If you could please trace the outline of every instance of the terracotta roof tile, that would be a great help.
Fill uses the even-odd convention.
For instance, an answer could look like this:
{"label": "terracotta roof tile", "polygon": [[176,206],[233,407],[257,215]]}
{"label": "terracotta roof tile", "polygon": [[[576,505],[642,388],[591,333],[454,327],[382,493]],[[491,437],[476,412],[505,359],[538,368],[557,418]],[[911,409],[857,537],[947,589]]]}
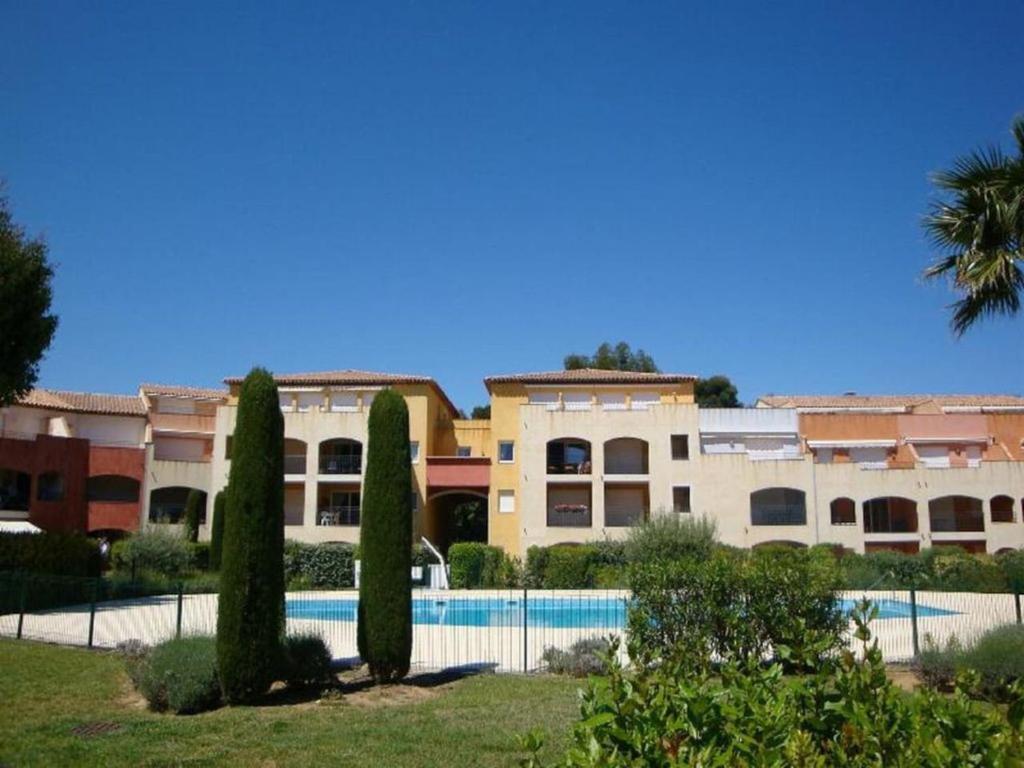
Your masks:
{"label": "terracotta roof tile", "polygon": [[652,373],[596,369],[576,369],[557,371],[524,373],[492,376],[485,378],[485,384],[489,387],[496,383],[556,384],[672,384],[696,381],[697,376],[686,374],[664,373]]}
{"label": "terracotta roof tile", "polygon": [[809,408],[820,409],[834,408],[838,409],[879,408],[909,409],[930,402],[941,408],[972,407],[986,407],[990,408],[1009,407],[1017,408],[1024,407],[1024,397],[1012,395],[961,395],[912,394],[908,395],[765,395],[758,401],[771,407]]}
{"label": "terracotta roof tile", "polygon": [[75,392],[41,389],[33,389],[17,403],[23,406],[44,408],[61,411],[130,416],[145,416],[147,412],[144,403],[138,395],[123,395]]}
{"label": "terracotta roof tile", "polygon": [[214,400],[225,399],[229,392],[225,389],[202,388],[185,386],[145,383],[140,385],[140,390],[147,396],[154,395],[158,396],[162,395],[189,399],[206,400]]}

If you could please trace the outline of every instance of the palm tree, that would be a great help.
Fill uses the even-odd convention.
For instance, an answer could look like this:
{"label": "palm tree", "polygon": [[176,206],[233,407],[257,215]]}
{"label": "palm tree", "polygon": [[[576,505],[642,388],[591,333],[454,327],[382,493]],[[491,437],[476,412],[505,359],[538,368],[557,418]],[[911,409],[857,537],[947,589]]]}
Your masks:
{"label": "palm tree", "polygon": [[961,335],[983,317],[997,315],[1014,315],[1019,311],[1024,290],[1024,137],[1024,116],[1015,119],[1012,130],[1017,146],[1017,156],[1007,156],[998,148],[981,149],[954,162],[953,169],[935,174],[932,182],[949,198],[933,205],[925,221],[925,227],[933,243],[944,254],[924,272],[926,278],[949,277],[960,298],[952,305],[951,325],[955,334]]}

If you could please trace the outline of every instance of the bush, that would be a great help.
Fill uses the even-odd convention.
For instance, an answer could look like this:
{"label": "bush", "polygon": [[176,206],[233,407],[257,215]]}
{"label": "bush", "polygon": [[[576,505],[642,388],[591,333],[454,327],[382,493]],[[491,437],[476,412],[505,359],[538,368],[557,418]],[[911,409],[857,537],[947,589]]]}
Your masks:
{"label": "bush", "polygon": [[152,528],[127,537],[115,543],[111,549],[110,557],[113,568],[118,571],[138,574],[149,572],[166,576],[177,576],[186,572],[194,567],[195,562],[193,548],[178,531]]}
{"label": "bush", "polygon": [[285,542],[284,553],[284,566],[286,579],[289,584],[300,584],[307,589],[334,589],[351,588],[354,584],[354,548],[351,544],[336,542],[309,544],[289,540]]}
{"label": "bush", "polygon": [[195,543],[198,539],[198,535],[201,517],[202,508],[205,504],[206,494],[198,489],[191,489],[187,495],[185,508],[183,516],[183,523],[185,538],[190,542]]}
{"label": "bush", "polygon": [[678,560],[685,557],[706,558],[711,555],[717,540],[717,527],[714,521],[706,517],[695,518],[674,513],[658,515],[630,529],[625,548],[626,559],[631,563]]}
{"label": "bush", "polygon": [[301,687],[322,684],[331,681],[331,654],[322,638],[312,634],[300,634],[287,636],[283,644],[282,656],[283,666],[281,676],[290,687]]}
{"label": "bush", "polygon": [[549,672],[577,677],[601,674],[605,668],[605,659],[610,649],[610,640],[603,638],[584,638],[577,641],[566,651],[551,647],[545,648],[542,658]]}
{"label": "bush", "polygon": [[978,694],[991,698],[1008,699],[1012,685],[1024,677],[1024,625],[1007,625],[988,630],[974,643],[966,647],[954,636],[949,639],[945,647],[939,647],[930,636],[926,635],[921,652],[915,662],[915,668],[925,685],[940,690],[946,690],[952,687],[958,675],[967,672],[973,673]]}
{"label": "bush", "polygon": [[221,566],[223,543],[223,534],[226,503],[226,492],[222,490],[215,495],[212,516],[209,566],[211,570],[219,571]]}
{"label": "bush", "polygon": [[101,559],[97,542],[78,533],[44,532],[35,534],[23,533],[0,533],[0,571],[24,571],[65,576],[92,577],[100,573]]}
{"label": "bush", "polygon": [[408,672],[411,657],[412,629],[411,574],[412,531],[409,423],[408,409],[402,396],[393,390],[385,389],[373,399],[368,420],[367,462],[362,501],[360,597],[358,607],[357,640],[359,651],[371,674],[379,682],[390,682],[403,678]]}
{"label": "bush", "polygon": [[157,646],[147,653],[131,660],[128,665],[130,677],[137,680],[138,690],[146,699],[151,709],[158,711],[168,710],[180,714],[191,714],[215,708],[221,702],[221,689],[218,676],[216,643],[213,637],[191,637],[168,641]]}
{"label": "bush", "polygon": [[496,588],[508,586],[505,565],[506,556],[501,548],[475,542],[459,542],[451,545],[448,554],[450,566],[450,583],[452,588]]}
{"label": "bush", "polygon": [[537,589],[544,588],[545,575],[548,559],[548,549],[543,547],[535,546],[530,546],[527,551],[527,557],[524,569],[524,585],[529,588]]}
{"label": "bush", "polygon": [[939,690],[947,690],[951,688],[956,678],[958,670],[963,667],[965,653],[962,645],[955,635],[951,636],[944,647],[939,645],[930,634],[925,634],[920,651],[913,664],[915,672],[926,686]]}
{"label": "bush", "polygon": [[200,571],[209,571],[210,567],[211,547],[209,542],[194,542],[190,546],[193,567]]}
{"label": "bush", "polygon": [[279,658],[285,629],[283,552],[284,546],[283,432],[284,428],[277,387],[269,372],[258,368],[252,370],[242,383],[235,426],[224,529],[217,628],[217,658],[225,700],[232,704],[249,702],[266,692],[280,666]]}
{"label": "bush", "polygon": [[594,548],[589,545],[559,545],[548,548],[547,563],[544,575],[544,589],[585,589],[593,587],[594,569]]}

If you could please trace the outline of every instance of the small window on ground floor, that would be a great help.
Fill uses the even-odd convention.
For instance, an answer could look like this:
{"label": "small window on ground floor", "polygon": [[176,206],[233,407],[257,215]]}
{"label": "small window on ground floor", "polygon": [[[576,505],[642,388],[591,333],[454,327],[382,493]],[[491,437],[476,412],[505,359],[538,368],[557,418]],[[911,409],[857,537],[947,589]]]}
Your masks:
{"label": "small window on ground floor", "polygon": [[498,490],[498,512],[502,514],[509,514],[515,512],[515,494],[514,490]]}
{"label": "small window on ground floor", "polygon": [[677,486],[673,488],[673,511],[677,513],[691,513],[691,495],[689,486]]}

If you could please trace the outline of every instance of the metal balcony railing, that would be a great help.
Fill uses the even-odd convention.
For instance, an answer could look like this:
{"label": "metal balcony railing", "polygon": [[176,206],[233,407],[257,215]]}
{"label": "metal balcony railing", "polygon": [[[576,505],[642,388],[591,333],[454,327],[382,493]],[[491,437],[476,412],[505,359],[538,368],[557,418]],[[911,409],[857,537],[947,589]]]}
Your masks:
{"label": "metal balcony railing", "polygon": [[360,523],[360,508],[356,505],[350,505],[346,506],[333,506],[324,508],[317,511],[317,525],[324,526],[358,526]]}
{"label": "metal balcony railing", "polygon": [[306,454],[294,454],[292,455],[285,455],[284,460],[284,474],[300,474],[304,475],[306,471]]}
{"label": "metal balcony railing", "polygon": [[592,513],[590,507],[583,505],[559,505],[547,511],[547,527],[592,527]]}
{"label": "metal balcony railing", "polygon": [[350,455],[339,455],[335,456],[324,456],[320,458],[319,465],[319,474],[341,474],[350,475],[361,474],[362,464],[362,457]]}

